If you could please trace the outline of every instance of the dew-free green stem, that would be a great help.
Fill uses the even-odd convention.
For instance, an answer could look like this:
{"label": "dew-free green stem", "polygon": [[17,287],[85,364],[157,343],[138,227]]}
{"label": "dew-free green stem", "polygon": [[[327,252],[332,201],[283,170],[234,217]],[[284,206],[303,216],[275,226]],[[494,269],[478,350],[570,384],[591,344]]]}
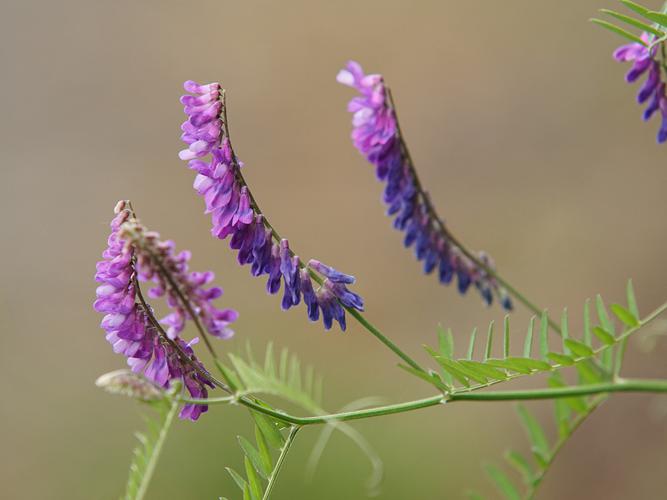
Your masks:
{"label": "dew-free green stem", "polygon": [[178,409],[178,400],[169,401],[170,407],[160,431],[149,460],[147,464],[134,500],[143,500],[149,485],[160,455],[162,447],[166,439],[169,429]]}
{"label": "dew-free green stem", "polygon": [[[268,409],[245,398],[238,399],[239,403],[288,423],[301,426],[327,423],[333,421],[345,421],[363,419],[406,412],[452,402],[461,401],[511,401],[565,398],[616,392],[667,392],[667,380],[659,379],[620,379],[614,382],[565,387],[528,390],[483,392],[454,392],[448,395],[439,394],[431,397],[395,404],[360,410],[318,416],[298,417]],[[227,398],[196,399],[182,398],[183,402],[195,404],[212,404],[229,403],[231,399]]]}
{"label": "dew-free green stem", "polygon": [[281,450],[275,466],[268,479],[268,483],[263,496],[261,500],[268,500],[277,478],[284,463],[285,459],[296,436],[296,435],[300,428],[299,426],[292,426],[289,432],[285,442]]}
{"label": "dew-free green stem", "polygon": [[606,394],[601,394],[595,399],[585,411],[577,416],[572,423],[567,435],[560,437],[556,444],[551,450],[545,467],[540,468],[539,472],[533,477],[525,496],[526,500],[532,500],[534,497],[545,475],[550,469],[549,465],[553,462],[564,445],[581,424],[606,400]]}

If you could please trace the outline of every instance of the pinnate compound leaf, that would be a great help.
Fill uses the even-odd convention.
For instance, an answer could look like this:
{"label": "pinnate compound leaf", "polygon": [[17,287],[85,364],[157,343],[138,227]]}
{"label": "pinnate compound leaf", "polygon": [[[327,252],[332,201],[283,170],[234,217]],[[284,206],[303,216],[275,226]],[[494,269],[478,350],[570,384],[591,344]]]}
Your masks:
{"label": "pinnate compound leaf", "polygon": [[143,499],[150,483],[154,469],[170,427],[178,408],[178,402],[174,400],[160,400],[150,405],[157,411],[157,417],[153,418],[144,417],[147,427],[146,433],[135,433],[140,445],[133,450],[133,459],[130,465],[130,469],[124,500],[139,500]]}

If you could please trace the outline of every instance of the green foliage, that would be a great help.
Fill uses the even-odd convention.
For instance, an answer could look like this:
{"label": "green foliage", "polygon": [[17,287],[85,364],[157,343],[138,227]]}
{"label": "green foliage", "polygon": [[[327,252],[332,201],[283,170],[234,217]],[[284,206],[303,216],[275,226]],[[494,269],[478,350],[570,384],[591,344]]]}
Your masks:
{"label": "green foliage", "polygon": [[232,367],[223,367],[227,379],[232,381],[238,396],[250,394],[256,395],[261,394],[276,396],[292,403],[310,412],[321,412],[322,384],[322,378],[315,375],[312,366],[302,370],[300,361],[294,354],[290,354],[286,348],[281,351],[278,358],[273,354],[273,345],[269,342],[265,355],[263,365],[256,361],[249,347],[247,351],[247,359],[240,358],[241,356],[229,353],[229,357]]}
{"label": "green foliage", "polygon": [[492,357],[494,330],[494,322],[490,323],[483,357],[478,360],[473,359],[476,350],[477,330],[473,331],[467,342],[467,348],[465,357],[456,357],[453,335],[450,330],[438,329],[438,349],[423,346],[439,366],[440,371],[419,372],[405,366],[401,368],[430,383],[445,393],[452,393],[481,389],[497,383],[524,376],[547,372],[556,372],[567,366],[576,366],[582,378],[591,381],[608,380],[615,372],[614,349],[619,346],[623,348],[626,338],[640,327],[637,308],[631,284],[628,284],[628,307],[613,304],[610,310],[626,329],[618,336],[615,326],[601,297],[596,298],[597,325],[591,319],[588,300],[584,307],[584,322],[582,335],[574,336],[571,331],[567,310],[563,311],[561,318],[561,349],[551,350],[549,346],[549,319],[545,310],[539,321],[539,355],[533,355],[533,340],[536,318],[531,318],[525,337],[521,343],[523,347],[521,356],[512,356],[510,342],[512,334],[508,317],[503,321],[502,353],[500,357]]}
{"label": "green foliage", "polygon": [[[553,440],[548,439],[549,432],[541,425],[536,417],[523,405],[517,405],[518,414],[529,441],[532,461],[513,449],[504,454],[507,463],[520,477],[519,484],[497,466],[485,466],[487,472],[500,494],[507,499],[533,498],[542,480],[561,448],[578,427],[607,397],[605,394],[585,397],[572,397],[554,400],[554,425],[557,437]],[[622,349],[618,349],[612,374],[602,366],[607,362],[604,358],[600,364],[595,362],[595,356],[608,352],[605,348],[610,348],[618,344],[623,347],[628,336],[640,327],[640,319],[632,284],[629,282],[626,290],[627,308],[619,305],[610,306],[612,313],[626,329],[619,336],[615,336],[615,327],[602,300],[598,295],[596,302],[596,309],[599,325],[591,327],[588,301],[584,308],[584,333],[581,341],[568,337],[567,314],[564,312],[562,324],[564,353],[547,352],[547,358],[561,365],[576,365],[579,383],[599,383],[618,375],[622,361]],[[552,366],[552,373],[548,381],[549,388],[562,388],[567,386],[560,373]],[[591,330],[603,345],[596,349],[591,348]]]}
{"label": "green foliage", "polygon": [[288,428],[288,433],[284,433],[284,427],[281,422],[265,415],[251,411],[254,421],[255,445],[243,436],[238,436],[239,444],[244,454],[244,461],[245,477],[230,467],[226,469],[242,493],[244,499],[257,500],[268,499],[283,461],[296,434],[298,428],[293,426]]}
{"label": "green foliage", "polygon": [[145,417],[147,428],[145,432],[135,434],[140,444],[134,449],[124,500],[140,500],[144,498],[158,459],[169,429],[178,408],[178,404],[176,400],[163,399],[149,404],[156,410],[155,418]]}
{"label": "green foliage", "polygon": [[[279,355],[274,354],[273,344],[268,343],[263,363],[257,362],[249,346],[246,350],[246,359],[234,354],[229,354],[231,366],[226,366],[218,361],[218,365],[227,381],[234,390],[237,397],[252,396],[255,403],[273,409],[267,402],[253,397],[259,395],[271,395],[292,403],[309,412],[317,415],[326,413],[321,405],[322,393],[322,378],[316,375],[311,367],[301,368],[300,360],[286,349],[282,349]],[[244,454],[245,466],[245,478],[231,468],[227,470],[243,493],[243,498],[252,500],[267,499],[279,470],[282,458],[286,453],[298,427],[294,426],[287,426],[282,422],[267,415],[250,410],[255,423],[255,445],[242,435],[238,437],[239,444]],[[373,468],[372,479],[369,483],[369,489],[375,488],[382,475],[382,466],[381,462],[363,436],[346,423],[333,421],[325,425],[328,429],[340,431],[354,441],[369,459]],[[273,459],[278,451],[278,460]]]}
{"label": "green foliage", "polygon": [[657,43],[663,42],[667,37],[667,14],[665,9],[666,5],[661,12],[654,11],[629,0],[619,0],[622,4],[635,14],[639,15],[640,19],[608,9],[600,9],[601,13],[624,25],[628,25],[638,29],[652,37],[650,44],[647,43],[637,35],[614,23],[605,20],[594,18],[590,20],[592,22],[612,32],[633,42],[649,47]]}

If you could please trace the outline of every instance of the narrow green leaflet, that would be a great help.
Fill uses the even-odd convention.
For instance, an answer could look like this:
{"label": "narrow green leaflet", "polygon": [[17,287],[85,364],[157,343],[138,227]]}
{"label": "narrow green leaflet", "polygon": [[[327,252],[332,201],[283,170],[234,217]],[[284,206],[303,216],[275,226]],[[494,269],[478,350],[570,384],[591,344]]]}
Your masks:
{"label": "narrow green leaflet", "polygon": [[626,296],[628,305],[628,309],[633,316],[638,319],[640,316],[639,310],[636,299],[632,280],[628,280],[626,291]]}
{"label": "narrow green leaflet", "polygon": [[643,14],[646,18],[660,25],[660,26],[667,27],[667,14],[662,13],[660,12],[650,11]]}
{"label": "narrow green leaflet", "polygon": [[524,358],[530,358],[532,351],[533,333],[535,321],[535,315],[530,320],[528,329],[524,344]]}
{"label": "narrow green leaflet", "polygon": [[259,452],[247,439],[242,436],[238,436],[238,440],[241,447],[243,451],[246,456],[250,461],[256,471],[260,473],[263,478],[267,478],[270,473],[270,466],[266,466]]}
{"label": "narrow green leaflet", "polygon": [[549,351],[548,340],[548,331],[549,327],[548,322],[548,316],[546,311],[543,311],[540,322],[540,335],[539,340],[540,354],[543,360],[546,358]]}
{"label": "narrow green leaflet", "polygon": [[276,421],[265,415],[255,411],[251,411],[252,416],[258,428],[259,428],[269,444],[274,448],[279,448],[283,446],[285,440],[278,427]]}
{"label": "narrow green leaflet", "polygon": [[504,359],[508,357],[510,353],[510,330],[509,315],[505,315],[504,319],[503,338],[503,353]]}
{"label": "narrow green leaflet", "polygon": [[603,20],[592,18],[590,21],[602,27],[623,37],[631,41],[642,45],[647,47],[647,44],[639,37],[615,25]]}
{"label": "narrow green leaflet", "polygon": [[489,325],[488,331],[487,334],[487,340],[485,350],[484,361],[485,361],[491,357],[492,351],[493,337],[494,327],[494,323],[492,320]]}
{"label": "narrow green leaflet", "polygon": [[601,327],[597,326],[593,328],[593,332],[598,339],[603,343],[607,345],[612,345],[615,341],[614,335],[612,335]]}
{"label": "narrow green leaflet", "polygon": [[493,465],[487,464],[485,468],[490,477],[491,477],[497,488],[507,500],[521,500],[521,496],[512,482],[502,471]]}
{"label": "narrow green leaflet", "polygon": [[612,311],[617,318],[628,327],[632,328],[639,325],[639,320],[629,311],[622,306],[614,303],[611,307]]}
{"label": "narrow green leaflet", "polygon": [[630,0],[619,0],[620,2],[621,3],[631,10],[643,16],[647,13],[651,11],[648,9]]}
{"label": "narrow green leaflet", "polygon": [[590,347],[583,343],[572,339],[566,339],[563,344],[575,355],[584,358],[590,357],[593,355],[593,351]]}
{"label": "narrow green leaflet", "polygon": [[468,351],[467,354],[467,358],[468,360],[472,360],[474,353],[475,344],[476,340],[477,328],[474,328],[471,334]]}
{"label": "narrow green leaflet", "polygon": [[527,459],[521,454],[513,450],[508,450],[505,455],[506,460],[521,474],[524,484],[530,484],[533,479],[533,473],[529,463]]}
{"label": "narrow green leaflet", "polygon": [[665,33],[647,24],[625,15],[606,9],[601,9],[600,12],[615,18],[621,21],[639,29],[645,32],[653,34],[659,37],[663,36]]}
{"label": "narrow green leaflet", "polygon": [[533,448],[539,456],[543,458],[549,456],[549,445],[544,431],[535,417],[522,405],[517,405],[517,411],[527,433],[530,442]]}

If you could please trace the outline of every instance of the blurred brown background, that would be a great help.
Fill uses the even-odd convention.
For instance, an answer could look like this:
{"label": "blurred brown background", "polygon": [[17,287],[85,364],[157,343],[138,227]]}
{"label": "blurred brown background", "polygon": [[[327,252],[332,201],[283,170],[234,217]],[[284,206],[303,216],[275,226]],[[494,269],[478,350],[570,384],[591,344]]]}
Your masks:
{"label": "blurred brown background", "polygon": [[[308,323],[302,310],[281,313],[278,298],[265,296],[263,283],[238,266],[228,246],[211,238],[202,202],[191,189],[193,175],[177,157],[182,111],[178,101],[184,79],[219,80],[229,91],[232,131],[237,151],[246,163],[246,176],[267,215],[304,258],[317,257],[357,276],[356,290],[366,298],[368,317],[411,353],[425,360],[419,345],[434,342],[437,322],[452,327],[459,337],[503,315],[498,308],[482,309],[474,292],[465,298],[425,277],[384,214],[374,173],[349,143],[350,119],[345,107],[352,91],[335,83],[335,74],[348,58],[358,59],[369,71],[383,72],[393,88],[405,131],[422,176],[449,225],[471,247],[489,250],[504,275],[552,311],[565,306],[578,318],[585,298],[601,291],[610,302],[622,299],[626,278],[634,278],[643,314],[665,300],[667,150],[653,142],[658,122],[642,123],[634,89],[623,82],[624,69],[609,56],[620,40],[586,22],[597,8],[613,6],[612,0],[479,2],[337,1],[63,1],[5,0],[0,7],[0,50],[2,94],[0,205],[2,212],[0,319],[3,340],[0,355],[0,497],[11,499],[109,499],[121,494],[141,409],[133,402],[101,392],[92,383],[99,374],[125,365],[105,341],[92,302],[94,264],[103,250],[114,203],[130,197],[144,222],[193,252],[195,269],[214,269],[225,289],[224,305],[240,310],[236,339],[220,347],[234,351],[249,339],[260,352],[269,339],[298,353],[325,375],[325,403],[331,411],[365,395],[381,395],[388,403],[430,394],[428,387],[395,368],[395,358],[353,322],[345,335]],[[469,487],[492,492],[480,465],[500,461],[506,447],[528,447],[510,402],[491,405],[461,404],[353,424],[374,446],[386,464],[381,499],[459,499]],[[665,400],[648,395],[618,395],[591,417],[565,448],[544,483],[539,498],[664,499],[667,459]],[[242,457],[233,436],[250,430],[244,410],[217,406],[198,423],[178,422],[170,436],[149,496],[155,499],[239,497],[223,466],[239,466]],[[277,489],[275,499],[363,498],[368,462],[345,437],[335,436],[310,484],[304,480],[304,465],[318,432],[312,428],[299,437]],[[629,346],[626,375],[667,377],[665,342],[645,354],[636,340]],[[545,422],[551,418],[549,403],[530,404]],[[522,333],[529,315],[520,308],[512,320]],[[531,379],[515,387],[542,383]]]}

